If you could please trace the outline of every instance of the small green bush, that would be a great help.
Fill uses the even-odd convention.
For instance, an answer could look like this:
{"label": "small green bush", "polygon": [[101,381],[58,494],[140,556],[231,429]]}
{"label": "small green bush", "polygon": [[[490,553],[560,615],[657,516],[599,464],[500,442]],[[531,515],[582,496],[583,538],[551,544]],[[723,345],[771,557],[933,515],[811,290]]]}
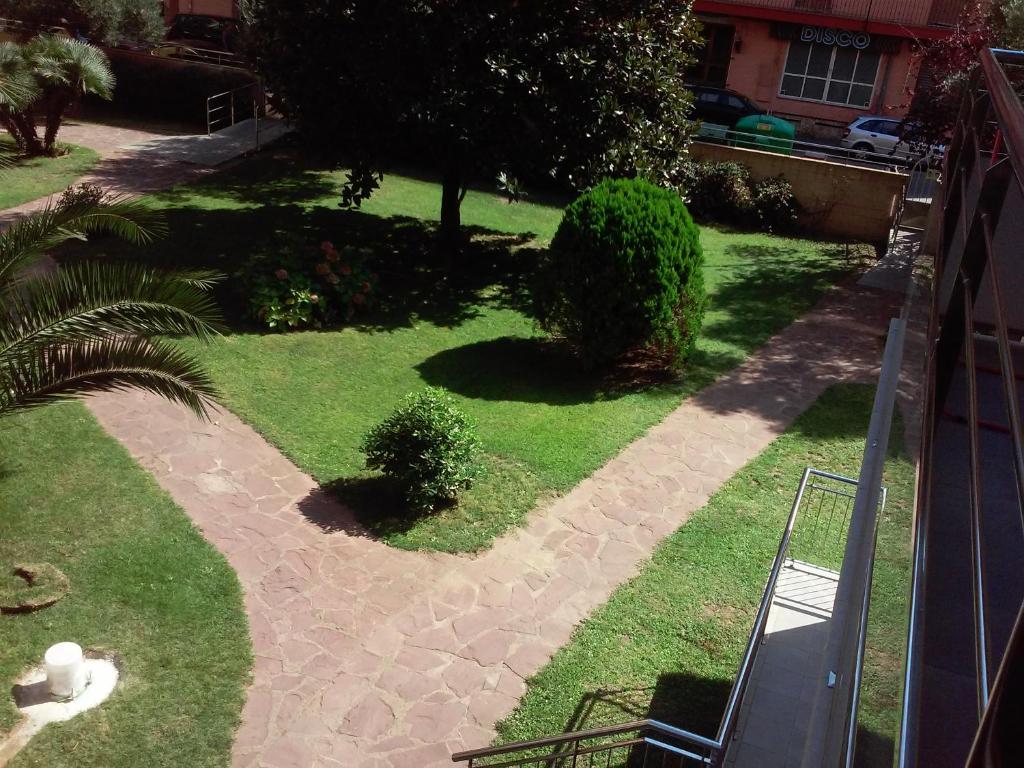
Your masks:
{"label": "small green bush", "polygon": [[534,305],[539,322],[545,330],[563,336],[577,348],[586,366],[608,364],[628,351],[642,348],[654,352],[672,364],[682,359],[691,351],[701,325],[706,303],[699,231],[678,194],[640,179],[606,180],[583,194],[568,206],[547,254],[542,258],[534,293]]}
{"label": "small green bush", "polygon": [[390,416],[371,430],[364,439],[362,447],[367,456],[366,465],[368,469],[378,470],[399,482],[411,511],[430,512],[457,499],[459,491],[468,487],[482,470],[477,460],[480,449],[474,426],[442,388],[427,388],[421,392],[407,396]]}
{"label": "small green bush", "polygon": [[789,182],[781,176],[752,183],[747,167],[731,162],[684,160],[675,171],[672,180],[693,216],[703,221],[712,221],[744,228],[757,228],[771,232],[791,231],[797,223],[799,207]]}
{"label": "small green bush", "polygon": [[93,184],[83,183],[76,185],[71,185],[64,190],[59,198],[55,207],[59,212],[80,205],[99,206],[112,198],[102,187]]}
{"label": "small green bush", "polygon": [[784,232],[793,230],[797,223],[799,207],[794,195],[791,184],[781,176],[762,180],[753,185],[752,192],[753,202],[761,228],[771,232]]}

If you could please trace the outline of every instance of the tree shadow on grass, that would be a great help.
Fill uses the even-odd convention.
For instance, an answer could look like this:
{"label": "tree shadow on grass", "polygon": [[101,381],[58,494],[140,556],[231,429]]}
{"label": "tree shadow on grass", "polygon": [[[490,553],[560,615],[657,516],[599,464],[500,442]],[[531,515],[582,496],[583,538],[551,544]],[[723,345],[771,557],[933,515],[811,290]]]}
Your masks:
{"label": "tree shadow on grass", "polygon": [[682,383],[679,372],[666,367],[663,362],[641,351],[625,355],[609,368],[595,371],[585,371],[571,348],[562,340],[543,338],[502,337],[442,350],[415,366],[423,381],[469,398],[493,401],[512,401],[553,405],[577,405],[602,400],[613,400],[633,392],[664,388],[681,389]]}
{"label": "tree shadow on grass", "polygon": [[702,334],[705,338],[734,345],[749,351],[758,346],[813,306],[822,294],[857,268],[859,261],[846,259],[840,247],[823,248],[823,257],[813,260],[799,259],[797,249],[754,245],[728,245],[725,251],[736,261],[729,265],[727,274],[720,278],[711,301],[712,315],[705,324]]}
{"label": "tree shadow on grass", "polygon": [[854,762],[855,768],[890,768],[893,763],[895,752],[895,744],[892,736],[881,734],[858,724]]}
{"label": "tree shadow on grass", "polygon": [[60,259],[104,257],[144,263],[164,269],[211,269],[228,277],[217,288],[217,297],[232,332],[260,332],[266,330],[246,318],[246,301],[236,274],[257,255],[281,253],[308,247],[312,266],[322,240],[330,240],[340,247],[370,248],[367,266],[380,275],[377,306],[352,324],[368,330],[393,330],[421,320],[451,328],[477,316],[482,304],[520,309],[528,308],[528,284],[536,264],[538,251],[524,246],[533,238],[530,234],[512,235],[467,227],[468,242],[456,253],[438,248],[435,223],[404,217],[383,218],[355,211],[290,204],[267,209],[247,208],[209,208],[187,205],[165,209],[170,236],[139,248],[114,240],[66,245],[56,254]]}
{"label": "tree shadow on grass", "polygon": [[599,396],[595,378],[582,372],[576,359],[564,344],[541,338],[502,337],[473,343],[440,351],[415,366],[425,383],[442,387],[466,397],[494,401],[513,401],[567,405],[589,402]]}

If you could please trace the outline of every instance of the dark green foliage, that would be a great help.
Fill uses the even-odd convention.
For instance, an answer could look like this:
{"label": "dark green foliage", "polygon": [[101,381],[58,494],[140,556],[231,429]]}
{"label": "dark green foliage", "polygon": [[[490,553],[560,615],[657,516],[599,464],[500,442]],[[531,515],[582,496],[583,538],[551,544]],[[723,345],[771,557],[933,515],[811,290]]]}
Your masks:
{"label": "dark green foliage", "polygon": [[99,206],[107,199],[107,193],[98,185],[84,183],[67,187],[58,200],[56,206],[56,210],[65,210],[78,206]]}
{"label": "dark green foliage", "polygon": [[164,38],[164,22],[160,3],[149,0],[0,0],[0,16],[22,20],[30,24],[45,26],[60,26],[100,43],[113,45],[120,41],[139,42],[158,42]]}
{"label": "dark green foliage", "polygon": [[628,351],[643,348],[675,363],[691,352],[702,322],[706,301],[699,231],[678,194],[640,179],[606,180],[574,201],[567,209],[541,269],[535,291],[535,306],[542,328],[563,336],[578,349],[585,365],[607,364]]}
{"label": "dark green foliage", "polygon": [[753,205],[762,228],[770,232],[784,232],[793,230],[796,226],[799,208],[790,183],[781,176],[762,180],[754,184],[752,190]]}
{"label": "dark green foliage", "polygon": [[455,501],[460,491],[468,487],[481,471],[478,459],[480,444],[473,425],[443,389],[429,387],[418,393],[407,396],[390,416],[369,431],[363,442],[367,468],[378,470],[399,482],[411,510],[427,512]]}
{"label": "dark green foliage", "polygon": [[781,176],[753,182],[746,167],[738,163],[709,161],[687,160],[680,164],[674,172],[671,183],[678,189],[693,216],[699,220],[727,224],[744,228],[756,228],[771,232],[788,232],[796,226],[799,208],[789,182]]}
{"label": "dark green foliage", "polygon": [[46,253],[67,240],[84,240],[95,233],[108,233],[139,245],[166,231],[162,218],[140,202],[115,198],[97,205],[87,199],[31,213],[0,231],[0,304],[5,310],[0,319],[0,416],[87,393],[139,387],[184,404],[203,416],[213,394],[212,384],[196,359],[166,339],[172,335],[190,335],[209,340],[220,328],[220,313],[209,294],[217,276],[205,271],[160,271],[137,264],[102,260],[67,263],[56,269],[32,269]]}
{"label": "dark green foliage", "polygon": [[378,187],[382,170],[413,155],[427,160],[442,177],[441,226],[446,235],[459,225],[460,191],[471,176],[558,179],[581,188],[609,175],[640,175],[661,180],[688,144],[692,124],[686,119],[692,101],[683,79],[698,37],[688,4],[643,0],[576,0],[573,4],[484,0],[426,3],[416,0],[318,0],[304,3],[244,0],[243,10],[270,89],[305,137],[319,151],[352,167],[342,202],[357,205]]}
{"label": "dark green foliage", "polygon": [[750,187],[749,173],[746,167],[733,162],[687,161],[680,165],[674,181],[692,214],[698,219],[733,224],[748,223],[754,213],[753,200]]}

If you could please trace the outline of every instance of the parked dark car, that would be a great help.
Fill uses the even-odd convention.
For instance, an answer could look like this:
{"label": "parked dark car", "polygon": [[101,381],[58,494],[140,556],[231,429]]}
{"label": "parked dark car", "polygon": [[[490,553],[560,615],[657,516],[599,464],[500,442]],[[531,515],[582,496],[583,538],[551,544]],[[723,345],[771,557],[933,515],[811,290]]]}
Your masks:
{"label": "parked dark car", "polygon": [[174,17],[166,37],[166,41],[192,48],[236,52],[239,33],[239,23],[236,19],[194,14],[179,14]]}
{"label": "parked dark car", "polygon": [[694,95],[694,104],[691,117],[709,124],[720,125],[732,128],[738,120],[749,115],[762,114],[766,111],[747,97],[733,91],[725,89],[698,85],[689,86]]}

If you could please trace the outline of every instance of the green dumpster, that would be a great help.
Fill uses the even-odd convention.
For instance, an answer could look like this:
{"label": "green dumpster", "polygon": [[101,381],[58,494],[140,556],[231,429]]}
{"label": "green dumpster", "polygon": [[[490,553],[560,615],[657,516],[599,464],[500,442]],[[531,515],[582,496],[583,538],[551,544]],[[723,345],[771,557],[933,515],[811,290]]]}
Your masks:
{"label": "green dumpster", "polygon": [[738,120],[733,130],[733,138],[729,143],[735,146],[791,155],[795,136],[795,125],[785,120],[769,115],[749,115]]}

